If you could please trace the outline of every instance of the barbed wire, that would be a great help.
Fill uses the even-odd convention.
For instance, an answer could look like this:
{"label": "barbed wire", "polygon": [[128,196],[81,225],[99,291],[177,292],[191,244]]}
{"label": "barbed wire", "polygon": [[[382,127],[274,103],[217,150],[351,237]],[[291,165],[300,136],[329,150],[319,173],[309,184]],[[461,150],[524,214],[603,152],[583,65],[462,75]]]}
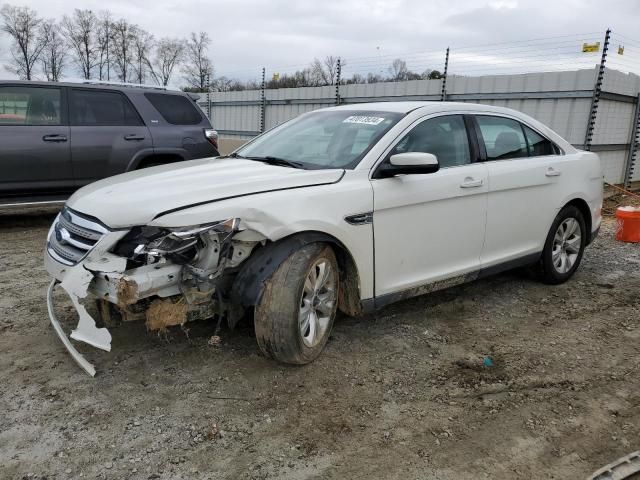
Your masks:
{"label": "barbed wire", "polygon": [[[584,43],[594,44],[603,40],[604,32],[585,32],[572,34],[514,41],[450,47],[449,73],[474,75],[487,74],[538,72],[548,70],[554,71],[564,69],[591,68],[599,62],[600,52],[586,53],[581,50]],[[356,75],[365,76],[369,74],[377,75],[389,72],[392,63],[396,58],[405,62],[407,68],[413,72],[419,72],[442,69],[444,65],[444,50],[434,50],[403,54],[379,54],[375,56],[351,57],[342,57],[343,67],[343,79]],[[309,67],[309,63],[280,67],[270,67],[267,71],[282,75],[291,74]],[[225,75],[246,73],[247,70],[232,72],[225,72]]]}

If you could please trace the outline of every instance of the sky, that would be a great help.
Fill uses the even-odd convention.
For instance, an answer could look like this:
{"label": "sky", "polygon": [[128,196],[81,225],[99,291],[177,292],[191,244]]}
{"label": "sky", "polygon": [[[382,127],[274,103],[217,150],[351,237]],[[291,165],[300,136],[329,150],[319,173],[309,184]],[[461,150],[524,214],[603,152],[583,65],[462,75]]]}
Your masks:
{"label": "sky", "polygon": [[[481,65],[504,65],[499,59],[517,59],[508,68],[517,68],[518,62],[528,65],[537,61],[552,65],[551,55],[557,64],[566,64],[565,53],[591,64],[597,62],[597,57],[580,57],[578,53],[583,41],[601,41],[607,26],[628,39],[632,50],[638,45],[638,63],[640,67],[640,32],[636,33],[640,17],[640,0],[534,0],[324,0],[320,1],[264,0],[153,0],[68,1],[56,0],[12,1],[8,3],[32,7],[44,18],[59,18],[63,14],[71,14],[74,8],[87,8],[98,12],[108,7],[112,14],[138,24],[157,37],[185,37],[192,31],[207,31],[212,39],[211,54],[216,73],[245,80],[259,77],[262,65],[267,67],[267,76],[274,72],[285,73],[304,67],[315,57],[334,55],[346,59],[345,73],[364,73],[369,70],[382,72],[394,57],[406,58],[410,67],[419,70],[426,68],[442,69],[445,47],[452,46],[452,66],[469,67],[469,71],[482,73]],[[0,33],[0,61],[9,57],[9,38]],[[0,67],[0,78],[10,78],[8,72]],[[527,43],[528,39],[542,39]],[[624,61],[632,61],[628,54]]]}

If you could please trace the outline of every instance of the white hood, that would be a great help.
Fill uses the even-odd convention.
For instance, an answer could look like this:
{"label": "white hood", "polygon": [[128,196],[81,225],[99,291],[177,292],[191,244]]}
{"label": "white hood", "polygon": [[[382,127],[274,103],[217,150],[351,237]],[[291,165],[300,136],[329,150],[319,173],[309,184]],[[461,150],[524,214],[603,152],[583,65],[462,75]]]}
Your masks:
{"label": "white hood", "polygon": [[333,183],[338,181],[344,173],[342,169],[322,170],[306,170],[270,165],[261,162],[234,158],[217,158],[196,160],[165,165],[122,174],[95,182],[79,190],[68,200],[67,205],[76,211],[95,217],[111,228],[119,228],[147,224],[159,214],[183,207],[269,191]]}

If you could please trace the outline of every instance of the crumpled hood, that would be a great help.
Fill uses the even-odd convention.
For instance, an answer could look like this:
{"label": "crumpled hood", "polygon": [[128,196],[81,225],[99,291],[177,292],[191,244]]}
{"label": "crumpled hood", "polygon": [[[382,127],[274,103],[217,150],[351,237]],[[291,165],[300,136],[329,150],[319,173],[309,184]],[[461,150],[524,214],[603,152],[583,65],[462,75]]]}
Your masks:
{"label": "crumpled hood", "polygon": [[76,211],[95,217],[111,228],[119,228],[146,224],[163,212],[191,205],[276,190],[326,184],[337,182],[345,172],[341,169],[323,170],[304,170],[265,164],[261,162],[234,158],[217,158],[196,160],[165,165],[122,174],[95,182],[80,189],[68,200],[67,205]]}

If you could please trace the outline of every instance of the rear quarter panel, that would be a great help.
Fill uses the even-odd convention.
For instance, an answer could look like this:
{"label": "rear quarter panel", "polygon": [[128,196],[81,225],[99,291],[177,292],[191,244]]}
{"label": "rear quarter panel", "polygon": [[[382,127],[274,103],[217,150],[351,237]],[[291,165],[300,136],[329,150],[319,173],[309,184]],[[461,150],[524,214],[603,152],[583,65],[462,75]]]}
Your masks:
{"label": "rear quarter panel", "polygon": [[558,169],[562,171],[563,186],[562,195],[557,204],[556,213],[568,203],[575,199],[583,199],[588,204],[591,214],[591,232],[597,231],[602,221],[603,184],[604,180],[600,159],[596,153],[579,150],[576,153],[560,156],[558,162]]}

